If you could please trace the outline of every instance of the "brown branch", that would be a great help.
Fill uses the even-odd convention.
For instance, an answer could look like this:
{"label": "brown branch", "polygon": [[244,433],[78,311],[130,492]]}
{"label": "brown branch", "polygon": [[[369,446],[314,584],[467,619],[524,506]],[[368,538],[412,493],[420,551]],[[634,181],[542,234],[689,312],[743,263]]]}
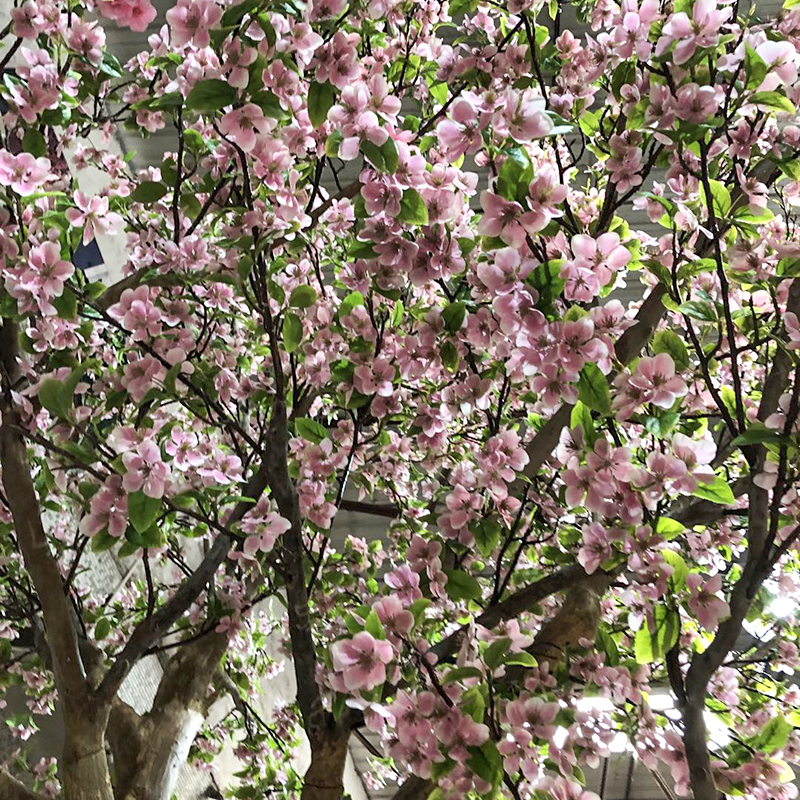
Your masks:
{"label": "brown branch", "polygon": [[56,686],[67,713],[76,713],[84,708],[88,694],[88,687],[80,654],[78,637],[71,605],[65,592],[62,578],[45,533],[24,438],[20,433],[21,421],[11,394],[11,387],[16,385],[20,378],[18,359],[18,327],[6,318],[0,331],[0,360],[3,372],[3,389],[0,405],[2,409],[2,426],[0,430],[0,459],[3,481],[25,567],[32,580],[41,604],[48,644],[51,652]]}
{"label": "brown branch", "polygon": [[[475,619],[475,624],[491,629],[506,620],[518,617],[522,613],[532,610],[539,602],[556,593],[587,580],[589,577],[580,565],[574,565],[557,571],[516,592],[503,601],[492,606]],[[439,663],[456,652],[468,629],[464,627],[445,638],[431,648],[428,653],[435,655]]]}
{"label": "brown branch", "polygon": [[[188,609],[209,583],[220,566],[226,558],[232,543],[231,536],[220,535],[195,571],[184,582],[167,602],[153,614],[139,623],[103,680],[97,692],[97,701],[102,704],[111,701],[132,667],[145,651],[166,634],[172,626]],[[251,478],[242,493],[244,497],[258,500],[267,486],[266,470],[262,467]],[[229,528],[239,521],[252,506],[250,502],[240,500],[227,521]]]}
{"label": "brown branch", "polygon": [[[714,779],[707,742],[707,732],[703,712],[708,683],[715,672],[724,662],[740,635],[744,620],[763,582],[771,572],[776,562],[771,557],[770,513],[769,492],[751,483],[749,491],[748,528],[746,564],[729,597],[730,616],[720,624],[712,642],[704,652],[694,655],[686,677],[686,704],[683,710],[685,748],[690,772],[690,781],[695,800],[717,800],[721,796]],[[785,389],[790,364],[779,348],[766,380],[758,419],[766,419],[777,407],[780,396]],[[800,305],[800,281],[794,280],[786,308],[794,309]],[[764,445],[758,445],[756,449],[757,457],[751,470],[751,475],[761,468],[766,452]]]}
{"label": "brown branch", "polygon": [[[616,357],[622,364],[626,364],[638,355],[650,339],[665,310],[662,300],[667,290],[659,283],[650,293],[637,314],[636,323],[623,333],[617,342],[615,348]],[[562,430],[569,424],[570,414],[573,406],[565,402],[547,421],[528,445],[526,449],[529,459],[522,475],[530,479],[536,476],[557,445]]]}
{"label": "brown branch", "polygon": [[0,768],[0,796],[5,800],[46,800],[44,796],[28,788],[22,783],[9,774],[6,770]]}

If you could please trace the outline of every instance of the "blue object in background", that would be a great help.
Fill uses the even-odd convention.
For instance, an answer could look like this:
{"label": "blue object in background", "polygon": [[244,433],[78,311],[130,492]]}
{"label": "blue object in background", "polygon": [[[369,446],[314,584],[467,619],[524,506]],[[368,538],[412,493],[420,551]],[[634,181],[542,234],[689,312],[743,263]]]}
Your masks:
{"label": "blue object in background", "polygon": [[76,250],[72,259],[72,263],[78,268],[84,270],[103,264],[103,257],[97,244],[96,240],[92,239],[86,246],[81,242]]}

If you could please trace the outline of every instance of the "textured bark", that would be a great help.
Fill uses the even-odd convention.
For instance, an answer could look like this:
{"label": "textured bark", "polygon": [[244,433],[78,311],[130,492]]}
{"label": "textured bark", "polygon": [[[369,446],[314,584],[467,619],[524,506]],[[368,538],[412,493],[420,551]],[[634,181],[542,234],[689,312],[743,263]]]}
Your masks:
{"label": "textured bark", "polygon": [[304,777],[304,782],[301,800],[341,800],[344,791],[343,784],[343,774],[348,751],[348,735],[339,730],[332,730],[328,735],[317,735],[312,745],[312,761]]}
{"label": "textured bark", "polygon": [[97,718],[86,713],[78,715],[65,714],[65,741],[60,767],[65,800],[114,800],[104,738],[105,719]]}
{"label": "textured bark", "polygon": [[[684,742],[690,774],[690,783],[695,800],[718,800],[723,794],[716,788],[707,743],[707,732],[703,712],[708,684],[734,646],[742,630],[743,622],[763,582],[771,572],[770,505],[768,492],[749,481],[747,556],[742,573],[731,592],[729,600],[730,616],[721,623],[711,644],[704,652],[694,656],[686,676],[685,687],[685,702],[682,712],[684,724]],[[776,410],[781,394],[785,391],[791,362],[782,350],[778,349],[765,382],[757,418],[764,420]],[[795,279],[791,285],[786,310],[798,313],[800,309],[800,280]],[[761,469],[766,452],[762,444],[753,447],[754,457],[751,461],[751,478]]]}
{"label": "textured bark", "polygon": [[227,646],[227,636],[212,634],[180,648],[165,669],[151,711],[139,718],[135,758],[131,759],[125,735],[128,729],[137,727],[135,719],[126,713],[109,726],[109,737],[115,757],[116,800],[171,800],[180,769],[187,758],[190,748],[206,717],[210,700],[209,685]]}
{"label": "textured bark", "polygon": [[17,780],[4,770],[0,768],[0,797],[3,800],[45,800],[43,796],[33,791]]}
{"label": "textured bark", "polygon": [[18,360],[18,328],[6,319],[0,331],[0,359],[3,381],[2,406],[2,426],[0,430],[0,462],[2,466],[4,491],[11,511],[18,544],[41,605],[46,638],[65,728],[65,739],[61,762],[61,775],[66,800],[113,800],[104,740],[107,712],[92,701],[82,659],[73,610],[66,593],[63,581],[45,533],[23,433],[22,421],[13,399],[12,388],[19,390],[21,378]]}

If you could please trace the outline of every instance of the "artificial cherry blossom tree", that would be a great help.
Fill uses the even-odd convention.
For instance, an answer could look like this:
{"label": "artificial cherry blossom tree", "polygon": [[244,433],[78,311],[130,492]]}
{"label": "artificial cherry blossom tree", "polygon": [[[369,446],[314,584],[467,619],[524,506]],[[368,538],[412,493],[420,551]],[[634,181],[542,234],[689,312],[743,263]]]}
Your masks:
{"label": "artificial cherry blossom tree", "polygon": [[[22,740],[32,733],[34,714],[58,713],[66,734],[59,760],[0,772],[0,796],[17,800],[60,794],[66,800],[170,800],[182,760],[211,762],[222,745],[233,745],[243,769],[227,791],[236,797],[340,798],[348,740],[363,727],[377,734],[385,754],[375,768],[399,774],[398,800],[486,797],[592,800],[583,778],[621,735],[649,769],[669,772],[678,795],[784,799],[796,797],[791,764],[800,762],[800,692],[797,685],[800,380],[800,125],[800,10],[789,0],[776,19],[716,0],[589,2],[354,0],[179,0],[145,50],[123,68],[106,48],[104,24],[144,31],[157,15],[148,0],[24,0],[2,34],[4,125],[0,163],[2,466],[0,586],[3,687],[24,686],[32,713],[9,720]],[[253,697],[275,667],[262,648],[269,633],[284,636],[299,692],[268,719],[254,712]],[[72,264],[77,248],[101,233],[127,237],[125,277],[113,286],[91,282]],[[108,602],[88,589],[86,553],[106,551],[141,565],[143,578]],[[140,135],[171,131],[175,152],[139,171],[102,146],[120,129]],[[135,664],[156,652],[166,663],[153,708],[140,716],[118,694]],[[330,544],[331,527],[343,508],[373,516],[384,537]],[[108,189],[96,197],[80,192],[74,177],[91,165],[107,172]],[[299,776],[290,757],[302,729],[311,744],[311,767]],[[206,712],[224,694],[234,698],[233,712],[212,726]],[[626,306],[616,292],[625,285],[644,299]]]}

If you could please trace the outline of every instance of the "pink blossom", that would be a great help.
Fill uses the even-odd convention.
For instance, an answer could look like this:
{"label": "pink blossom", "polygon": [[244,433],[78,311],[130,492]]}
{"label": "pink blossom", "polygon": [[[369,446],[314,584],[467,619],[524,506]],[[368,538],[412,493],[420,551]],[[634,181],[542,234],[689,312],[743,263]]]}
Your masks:
{"label": "pink blossom", "polygon": [[132,332],[136,341],[146,341],[159,335],[162,329],[162,317],[160,309],[154,304],[150,296],[150,289],[146,286],[141,286],[135,289],[126,289],[122,294],[118,303],[109,309],[109,316],[120,321],[124,329]]}
{"label": "pink blossom", "polygon": [[75,193],[74,201],[78,208],[70,208],[66,210],[65,214],[72,227],[83,227],[83,243],[87,244],[94,239],[97,234],[117,235],[120,231],[124,221],[120,215],[115,212],[109,210],[109,197],[97,195],[90,197],[80,190]]}
{"label": "pink blossom", "polygon": [[568,197],[568,187],[560,182],[557,172],[549,167],[544,167],[538,171],[534,180],[530,183],[528,191],[532,213],[542,218],[531,222],[532,226],[538,230],[542,230],[548,224],[551,219],[561,217],[562,213],[557,207]]}
{"label": "pink blossom", "polygon": [[97,22],[75,22],[70,28],[67,35],[67,43],[70,49],[82,55],[90,63],[96,66],[102,63],[103,55],[103,49],[106,39],[104,29],[99,27]]}
{"label": "pink blossom", "polygon": [[350,691],[369,690],[384,683],[386,679],[386,666],[394,657],[394,650],[389,642],[375,639],[370,633],[363,631],[354,635],[352,639],[339,640],[330,646],[334,670],[341,672],[346,689]]}
{"label": "pink blossom", "polygon": [[91,537],[105,530],[112,536],[119,539],[124,533],[128,525],[127,496],[122,486],[122,479],[115,474],[106,479],[105,483],[93,496],[90,502],[89,513],[81,519],[80,528],[82,534]]}
{"label": "pink blossom", "polygon": [[372,607],[375,611],[380,621],[387,630],[391,633],[403,636],[407,635],[411,630],[414,624],[414,617],[412,613],[405,608],[400,598],[394,595],[390,595],[374,603]]}
{"label": "pink blossom", "polygon": [[717,628],[719,621],[730,615],[730,609],[729,604],[718,596],[722,588],[722,575],[717,575],[706,581],[698,573],[690,573],[686,579],[686,584],[690,591],[689,607],[700,623],[706,630],[713,631]]}
{"label": "pink blossom", "polygon": [[609,540],[607,532],[601,523],[596,522],[582,528],[583,544],[578,553],[578,561],[584,568],[587,574],[591,574],[597,570],[601,564],[609,559],[612,554],[611,544]]}
{"label": "pink blossom", "polygon": [[212,0],[178,0],[177,4],[169,9],[165,15],[170,27],[170,40],[173,46],[180,47],[191,41],[196,47],[207,47],[210,43],[209,29],[215,28],[220,22],[223,12],[221,7]]}
{"label": "pink blossom", "polygon": [[174,458],[174,465],[181,471],[185,471],[204,463],[205,457],[198,448],[198,438],[196,434],[184,431],[178,427],[174,427],[170,434],[170,438],[165,445],[166,452]]}
{"label": "pink blossom", "polygon": [[101,15],[114,21],[120,26],[129,28],[134,31],[141,32],[145,31],[156,16],[156,10],[148,0],[99,0],[97,7]]}
{"label": "pink blossom", "polygon": [[243,545],[243,550],[246,555],[251,556],[258,552],[268,553],[273,549],[276,539],[291,528],[291,522],[274,511],[271,511],[256,520],[243,520],[242,529],[249,534]]}
{"label": "pink blossom", "polygon": [[784,324],[788,338],[786,346],[790,349],[800,350],[800,321],[795,313],[791,312],[786,312],[783,317]]}
{"label": "pink blossom", "polygon": [[502,128],[507,128],[509,136],[518,142],[522,143],[527,142],[547,136],[554,129],[554,124],[546,112],[546,104],[544,98],[534,95],[530,90],[519,93],[512,90],[507,92],[505,103],[501,110],[496,117],[496,123]]}
{"label": "pink blossom", "polygon": [[355,369],[353,379],[356,390],[362,394],[367,395],[377,394],[383,397],[390,397],[393,392],[392,382],[395,376],[395,367],[385,359],[377,358],[369,365],[361,365]]}
{"label": "pink blossom", "polygon": [[455,161],[467,152],[473,152],[481,145],[481,124],[480,117],[474,105],[468,100],[464,98],[460,98],[453,103],[451,111],[452,119],[445,119],[437,125],[436,132],[441,148],[450,162]]}
{"label": "pink blossom", "polygon": [[553,800],[600,800],[598,795],[585,789],[578,783],[560,776],[556,778],[547,778],[538,784],[538,788],[544,791]]}
{"label": "pink blossom", "polygon": [[709,466],[715,457],[717,449],[713,441],[709,438],[694,440],[680,433],[676,433],[672,439],[672,446],[674,454],[687,466],[687,476],[674,485],[677,490],[690,493],[696,490],[700,482],[708,483],[713,481],[715,476],[713,469]]}
{"label": "pink blossom", "polygon": [[266,134],[273,128],[273,123],[265,117],[260,107],[252,103],[248,103],[243,106],[227,112],[222,118],[219,123],[220,132],[236,143],[243,151],[248,152],[252,151],[256,144],[257,136]]}
{"label": "pink blossom", "polygon": [[677,93],[675,103],[675,113],[679,119],[698,124],[704,122],[715,114],[720,104],[720,94],[713,86],[700,86],[694,82],[680,87]]}
{"label": "pink blossom", "polygon": [[692,8],[692,18],[683,12],[672,15],[663,27],[662,34],[657,43],[656,52],[657,57],[667,52],[673,43],[677,42],[673,55],[675,64],[681,65],[690,59],[698,48],[706,48],[715,47],[719,40],[721,27],[731,14],[730,7],[718,9],[716,0],[696,0]]}
{"label": "pink blossom", "polygon": [[139,444],[135,451],[129,451],[123,454],[122,458],[126,471],[122,483],[123,488],[130,493],[141,489],[146,496],[159,499],[164,495],[167,482],[169,478],[169,467],[161,459],[161,453],[157,444],[151,439],[147,439]]}
{"label": "pink blossom", "polygon": [[416,600],[422,597],[422,593],[419,588],[420,584],[420,576],[411,570],[409,565],[403,564],[385,575],[384,580],[387,586],[395,590],[398,597],[405,605],[409,605]]}
{"label": "pink blossom", "polygon": [[544,227],[542,215],[535,212],[524,212],[519,203],[506,200],[493,192],[486,190],[481,193],[481,203],[484,213],[478,224],[478,231],[483,235],[499,238],[508,245],[515,248],[521,248],[525,242],[527,235],[536,233]]}
{"label": "pink blossom", "polygon": [[50,176],[50,161],[46,158],[35,158],[30,153],[24,152],[15,156],[5,150],[0,150],[0,182],[10,187],[21,196],[27,196],[33,194]]}
{"label": "pink blossom", "polygon": [[565,262],[560,275],[568,280],[564,295],[569,299],[583,301],[587,301],[598,295],[601,287],[609,283],[615,273],[629,263],[631,256],[630,252],[621,245],[619,236],[614,232],[603,234],[596,239],[585,234],[579,234],[572,237],[571,244],[573,259]]}
{"label": "pink blossom", "polygon": [[678,398],[683,397],[689,389],[680,377],[675,375],[675,365],[670,355],[666,353],[661,353],[653,357],[645,357],[640,360],[633,375],[630,379],[630,384],[642,392],[643,402],[650,402],[662,408],[670,408]]}

